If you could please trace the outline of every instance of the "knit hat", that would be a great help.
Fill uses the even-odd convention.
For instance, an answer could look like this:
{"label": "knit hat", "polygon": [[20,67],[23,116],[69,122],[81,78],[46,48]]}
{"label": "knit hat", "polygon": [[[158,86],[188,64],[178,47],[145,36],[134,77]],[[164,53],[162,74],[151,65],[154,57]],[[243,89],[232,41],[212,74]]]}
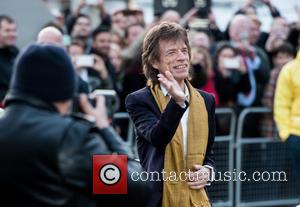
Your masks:
{"label": "knit hat", "polygon": [[17,60],[10,85],[11,90],[31,95],[49,103],[57,101],[62,101],[72,99],[75,93],[76,87],[75,72],[69,56],[63,48],[54,45],[46,44],[30,44],[20,55]]}

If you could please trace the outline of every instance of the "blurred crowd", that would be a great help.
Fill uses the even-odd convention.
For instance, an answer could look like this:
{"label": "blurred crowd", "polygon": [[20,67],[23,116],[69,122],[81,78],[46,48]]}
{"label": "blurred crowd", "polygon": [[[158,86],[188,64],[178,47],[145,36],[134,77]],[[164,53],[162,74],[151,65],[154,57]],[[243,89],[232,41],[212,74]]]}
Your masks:
{"label": "blurred crowd", "polygon": [[[152,23],[145,24],[143,11],[126,9],[116,11],[110,15],[104,8],[105,1],[100,0],[93,6],[99,9],[100,24],[93,28],[91,16],[83,11],[88,6],[85,0],[81,0],[74,12],[64,11],[53,13],[55,20],[46,24],[45,27],[54,27],[62,33],[61,43],[67,50],[70,56],[78,77],[78,93],[90,93],[96,89],[110,89],[115,90],[120,100],[120,107],[118,111],[125,111],[124,102],[126,95],[145,86],[146,80],[143,74],[142,61],[142,46],[145,33],[154,25],[160,22],[167,21],[179,23],[189,30],[189,39],[191,47],[191,62],[190,81],[194,87],[209,92],[213,94],[218,107],[231,107],[238,113],[246,107],[259,106],[273,107],[273,101],[277,78],[282,66],[294,58],[300,45],[300,6],[295,5],[295,11],[299,17],[299,22],[289,22],[281,15],[280,10],[273,5],[270,0],[260,0],[269,10],[273,20],[269,31],[264,33],[261,29],[262,22],[257,14],[257,9],[252,0],[247,0],[244,4],[232,17],[225,31],[221,31],[216,22],[214,14],[211,10],[206,17],[199,17],[197,8],[193,8],[182,16],[176,10],[168,10],[161,14],[157,13]],[[9,87],[11,72],[19,50],[16,46],[17,30],[18,24],[7,14],[0,14],[0,102],[2,102]],[[257,122],[252,123],[253,127],[248,127],[250,133],[258,133],[267,137],[273,137],[277,134],[272,116],[263,116],[261,120],[261,127],[256,127]],[[218,134],[225,133],[227,129],[222,125],[228,121],[219,119],[217,125]]]}

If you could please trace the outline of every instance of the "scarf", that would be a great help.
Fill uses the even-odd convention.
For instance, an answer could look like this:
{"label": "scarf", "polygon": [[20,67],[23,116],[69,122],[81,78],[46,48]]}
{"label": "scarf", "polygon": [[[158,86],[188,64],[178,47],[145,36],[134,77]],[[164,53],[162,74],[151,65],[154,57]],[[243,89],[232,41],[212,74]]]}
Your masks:
{"label": "scarf", "polygon": [[[164,171],[170,179],[164,180],[163,187],[163,192],[162,207],[211,207],[208,197],[204,188],[198,190],[190,189],[185,181],[185,177],[182,176],[184,181],[180,181],[180,172],[188,172],[188,170],[194,171],[193,165],[198,164],[203,165],[203,163],[206,151],[208,139],[208,114],[205,105],[204,99],[196,89],[192,87],[190,83],[186,80],[186,84],[190,94],[187,139],[187,149],[186,160],[184,159],[183,144],[183,137],[181,124],[180,123],[171,141],[167,146],[165,150],[164,167]],[[161,112],[163,111],[170,100],[168,96],[164,96],[162,92],[159,83],[155,85],[151,84],[150,89]],[[175,172],[177,180],[171,179]]]}

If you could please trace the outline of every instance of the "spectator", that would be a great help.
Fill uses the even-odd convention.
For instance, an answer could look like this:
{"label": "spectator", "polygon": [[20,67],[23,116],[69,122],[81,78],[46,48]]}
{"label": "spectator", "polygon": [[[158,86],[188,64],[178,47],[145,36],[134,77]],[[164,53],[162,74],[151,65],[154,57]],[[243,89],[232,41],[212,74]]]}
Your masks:
{"label": "spectator", "polygon": [[109,57],[110,47],[112,42],[112,38],[111,33],[109,28],[101,26],[95,29],[92,34],[92,38],[93,40],[91,54],[93,54],[99,56],[103,61],[108,73],[108,79],[106,80],[110,81],[107,86],[106,88],[111,88],[113,87],[112,80],[114,80],[115,73],[115,69],[114,68],[110,61]]}
{"label": "spectator", "polygon": [[72,62],[79,77],[80,77],[79,83],[79,90],[85,93],[90,92],[96,89],[108,89],[112,88],[112,81],[109,76],[107,69],[102,58],[96,54],[88,55],[84,55],[84,50],[82,41],[73,41],[68,47],[68,51],[72,59]]}
{"label": "spectator", "polygon": [[300,184],[300,180],[299,182],[300,174],[300,158],[299,154],[300,146],[300,123],[299,119],[300,109],[300,70],[300,55],[299,50],[295,59],[284,66],[280,72],[278,78],[276,86],[274,102],[274,117],[279,133],[280,138],[286,143],[287,149],[290,154],[296,174],[296,180],[299,190]]}
{"label": "spectator", "polygon": [[219,107],[231,107],[235,108],[237,104],[238,94],[244,93],[245,94],[249,93],[250,89],[250,85],[247,68],[244,62],[241,57],[233,46],[228,43],[224,42],[220,42],[217,47],[214,65],[215,71],[215,83],[217,92],[219,96]]}
{"label": "spectator", "polygon": [[249,41],[251,45],[256,45],[256,44],[258,41],[261,35],[261,31],[260,29],[261,25],[261,21],[256,17],[258,16],[250,16],[251,22],[251,27],[249,37]]}
{"label": "spectator", "polygon": [[210,93],[214,95],[216,103],[216,106],[218,106],[219,102],[218,94],[217,93],[215,87],[214,73],[213,70],[211,57],[207,49],[208,48],[198,47],[191,47],[191,79],[190,81],[193,86],[194,87]]}
{"label": "spectator", "polygon": [[161,17],[160,22],[165,22],[163,21],[169,22],[180,23],[180,18],[181,18],[179,13],[177,11],[173,10],[168,10],[164,12]]}
{"label": "spectator", "polygon": [[208,50],[210,50],[211,45],[211,41],[210,38],[207,33],[203,32],[195,31],[191,31],[189,37],[190,42],[192,48],[193,47],[203,47],[207,49]]}
{"label": "spectator", "polygon": [[38,33],[37,40],[38,43],[44,43],[57,44],[59,46],[63,46],[63,38],[62,34],[59,30],[54,27],[47,27],[43,29]]}
{"label": "spectator", "polygon": [[[146,201],[147,185],[132,181],[130,176],[128,177],[129,195],[123,196],[92,196],[92,155],[118,153],[128,155],[128,161],[133,164],[132,153],[109,125],[103,97],[98,97],[96,108],[92,107],[88,102],[86,95],[80,98],[82,109],[96,121],[91,122],[81,118],[76,119],[68,114],[76,88],[75,73],[69,57],[63,48],[52,45],[42,45],[32,44],[24,50],[17,62],[6,103],[5,115],[0,118],[1,141],[0,150],[0,161],[3,168],[0,172],[1,194],[0,201],[3,206],[93,206],[97,205],[102,206],[143,206]],[[134,170],[138,170],[137,164]],[[14,127],[10,127],[13,122]],[[139,199],[135,199],[138,194]]]}
{"label": "spectator", "polygon": [[267,51],[271,53],[273,49],[274,49],[279,46],[285,41],[286,41],[289,33],[289,27],[287,21],[287,20],[282,17],[278,17],[273,20],[270,31],[268,39],[267,39],[265,47]]}
{"label": "spectator", "polygon": [[124,34],[118,30],[117,30],[113,28],[112,27],[111,34],[111,42],[118,45],[122,48],[123,48],[124,44]]}
{"label": "spectator", "polygon": [[238,95],[238,104],[245,107],[248,106],[254,106],[261,105],[261,102],[263,90],[268,80],[270,71],[270,65],[266,56],[261,49],[254,46],[250,44],[249,39],[251,31],[251,19],[244,15],[236,15],[232,20],[229,27],[229,31],[230,41],[232,45],[236,48],[239,54],[243,59],[246,64],[246,68],[248,72],[251,88],[250,92],[247,94],[243,93]]}
{"label": "spectator", "polygon": [[125,46],[128,47],[137,39],[139,35],[143,34],[144,28],[141,24],[131,24],[133,25],[129,25],[125,30]]}
{"label": "spectator", "polygon": [[75,18],[74,26],[72,27],[71,34],[71,38],[74,39],[78,39],[83,42],[85,43],[85,51],[88,52],[91,50],[91,44],[90,34],[92,30],[90,17],[89,17],[86,15],[81,14]]}
{"label": "spectator", "polygon": [[79,65],[78,64],[78,58],[82,55],[84,54],[84,45],[82,42],[78,41],[72,41],[68,47],[68,52],[71,58],[72,63],[74,68],[76,72],[76,76],[78,77],[78,82],[77,80],[78,86],[78,94],[85,93],[83,94],[87,94],[91,92],[91,87],[88,83],[88,76],[86,70],[85,70]]}
{"label": "spectator", "polygon": [[[273,58],[273,63],[275,67],[271,70],[271,73],[269,81],[265,89],[263,98],[262,100],[263,106],[273,109],[274,101],[274,97],[277,80],[279,74],[283,66],[289,62],[293,59],[295,55],[295,51],[293,47],[293,46],[288,43],[283,43],[282,45],[277,48],[274,49],[272,54]],[[277,130],[275,124],[273,120],[273,114],[269,114],[271,115],[265,115],[262,121],[261,127],[262,129],[262,136],[267,137],[277,137]]]}
{"label": "spectator", "polygon": [[127,25],[127,21],[125,16],[123,10],[117,10],[119,11],[115,11],[112,15],[112,28],[117,30],[118,31],[124,31],[126,29]]}
{"label": "spectator", "polygon": [[15,47],[17,35],[17,29],[15,21],[10,17],[6,15],[0,15],[0,109],[3,105],[2,106],[2,102],[7,92],[9,85],[9,83],[12,72],[15,59],[18,53],[18,50],[16,46]]}

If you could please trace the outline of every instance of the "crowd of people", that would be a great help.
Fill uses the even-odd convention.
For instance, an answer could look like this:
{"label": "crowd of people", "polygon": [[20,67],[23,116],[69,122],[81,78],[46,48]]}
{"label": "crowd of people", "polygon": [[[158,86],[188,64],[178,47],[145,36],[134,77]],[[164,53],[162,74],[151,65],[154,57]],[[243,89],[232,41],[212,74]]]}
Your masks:
{"label": "crowd of people", "polygon": [[[189,162],[196,153],[201,162],[201,166],[191,162],[189,167],[205,172],[209,175],[204,182],[188,183],[191,189],[200,189],[209,184],[209,180],[215,169],[215,163],[212,148],[216,129],[218,134],[228,133],[228,118],[217,118],[215,127],[214,107],[229,107],[234,109],[238,115],[245,107],[264,106],[271,108],[275,105],[275,119],[279,127],[276,127],[272,114],[260,116],[258,120],[250,119],[247,123],[247,136],[277,137],[278,131],[283,140],[289,140],[290,148],[294,151],[296,163],[299,159],[297,153],[299,142],[299,116],[296,106],[298,102],[299,88],[297,68],[299,64],[296,54],[300,47],[300,6],[295,5],[295,11],[299,17],[299,21],[290,23],[283,17],[278,9],[268,0],[260,0],[269,10],[272,17],[271,29],[267,33],[261,30],[262,23],[252,0],[247,0],[244,4],[232,17],[225,31],[221,31],[211,10],[205,19],[198,17],[198,9],[192,7],[183,17],[176,10],[167,10],[163,13],[154,17],[153,22],[146,24],[142,10],[123,9],[110,14],[104,8],[105,1],[101,0],[95,5],[99,10],[99,24],[95,28],[90,15],[84,12],[84,8],[88,6],[84,0],[80,0],[74,12],[67,10],[55,13],[53,21],[47,23],[36,36],[35,42],[23,50],[16,45],[18,23],[8,14],[0,14],[0,109],[6,107],[5,115],[1,120],[2,137],[1,151],[12,158],[15,163],[21,158],[14,156],[15,149],[24,154],[24,160],[29,160],[33,168],[27,169],[29,163],[22,163],[22,169],[31,176],[24,183],[44,179],[40,172],[50,175],[51,179],[41,185],[51,185],[63,178],[67,184],[57,189],[50,189],[49,193],[56,193],[61,200],[55,199],[55,194],[47,201],[45,192],[38,192],[34,186],[29,190],[20,189],[20,193],[26,192],[20,201],[7,197],[9,202],[18,203],[28,195],[38,198],[28,202],[52,203],[68,203],[72,192],[67,186],[85,191],[92,183],[80,181],[88,179],[91,165],[89,158],[91,154],[119,153],[128,155],[129,159],[133,162],[134,152],[117,134],[124,135],[126,130],[122,124],[114,130],[107,115],[103,97],[98,97],[94,106],[89,101],[87,97],[96,89],[107,89],[114,90],[120,100],[120,107],[114,112],[127,110],[135,125],[138,141],[141,164],[147,170],[171,170],[184,168],[181,164],[182,155]],[[178,192],[189,195],[190,191],[184,186],[179,189],[168,183],[164,183],[163,187],[169,191],[152,195],[151,206],[175,206],[176,200],[165,200]],[[69,111],[72,100],[80,105],[81,109],[94,124],[80,118],[63,118]],[[203,202],[210,207],[210,200],[203,190],[201,196],[194,199],[180,200],[185,204],[192,202]],[[19,179],[8,161],[1,157],[1,162],[7,166],[3,174]],[[34,142],[33,133],[40,133],[45,140],[52,136],[58,139],[50,142]],[[140,192],[140,196],[146,200],[144,185],[135,184],[131,193]],[[49,135],[43,131],[49,126],[63,129]],[[78,204],[89,203],[84,196],[73,200]],[[1,181],[8,186],[15,181],[2,179]],[[182,144],[177,145],[170,141],[179,138]],[[46,144],[50,147],[44,152],[33,147],[44,148]],[[208,116],[196,116],[198,109]],[[184,133],[176,132],[179,122]],[[199,144],[195,137],[201,137],[205,142]],[[32,140],[32,145],[23,141],[26,139]],[[32,155],[29,151],[35,152],[42,158]],[[44,166],[44,158],[51,164]],[[167,149],[162,154],[161,145]],[[37,178],[32,178],[32,172],[37,174]],[[99,198],[98,203],[108,201]],[[22,143],[15,148],[14,142]],[[201,90],[200,96],[194,88]],[[283,114],[289,114],[291,118],[286,118]],[[9,124],[14,124],[14,128],[9,128]],[[190,136],[191,130],[196,136]],[[81,160],[87,163],[83,167]],[[55,161],[48,153],[55,156]],[[165,157],[171,158],[166,162]]]}
{"label": "crowd of people", "polygon": [[[299,36],[300,26],[299,22],[290,23],[281,15],[279,10],[268,0],[261,1],[270,9],[270,14],[273,18],[270,31],[264,33],[260,28],[262,23],[257,15],[253,1],[249,0],[234,14],[225,31],[221,31],[216,23],[216,20],[211,10],[207,17],[207,24],[198,25],[197,9],[193,8],[183,16],[173,10],[168,10],[159,16],[155,16],[154,21],[146,25],[142,10],[119,10],[109,15],[104,8],[104,1],[99,0],[96,6],[99,10],[100,24],[93,29],[91,16],[82,12],[87,5],[84,0],[81,0],[74,13],[64,11],[55,14],[55,20],[44,26],[51,26],[57,28],[62,35],[61,44],[66,47],[72,59],[80,84],[78,93],[89,93],[96,89],[112,89],[116,91],[120,99],[120,106],[119,111],[125,111],[124,104],[126,95],[145,86],[146,82],[143,72],[141,52],[142,52],[142,42],[146,32],[158,22],[168,21],[178,23],[189,30],[189,37],[191,49],[191,60],[190,80],[193,86],[213,94],[215,98],[217,107],[232,107],[238,112],[245,107],[258,106],[272,107],[277,77],[283,65],[293,59],[299,46]],[[18,50],[15,44],[17,36],[17,23],[10,17],[6,15],[0,15],[0,56],[1,60],[0,81],[0,99],[2,103],[8,88],[12,69]],[[266,116],[261,120],[262,126],[259,132],[261,135],[271,137],[276,135],[276,129],[271,116]],[[221,120],[217,130],[222,134],[225,130]],[[300,17],[300,8],[295,5],[295,10]]]}

